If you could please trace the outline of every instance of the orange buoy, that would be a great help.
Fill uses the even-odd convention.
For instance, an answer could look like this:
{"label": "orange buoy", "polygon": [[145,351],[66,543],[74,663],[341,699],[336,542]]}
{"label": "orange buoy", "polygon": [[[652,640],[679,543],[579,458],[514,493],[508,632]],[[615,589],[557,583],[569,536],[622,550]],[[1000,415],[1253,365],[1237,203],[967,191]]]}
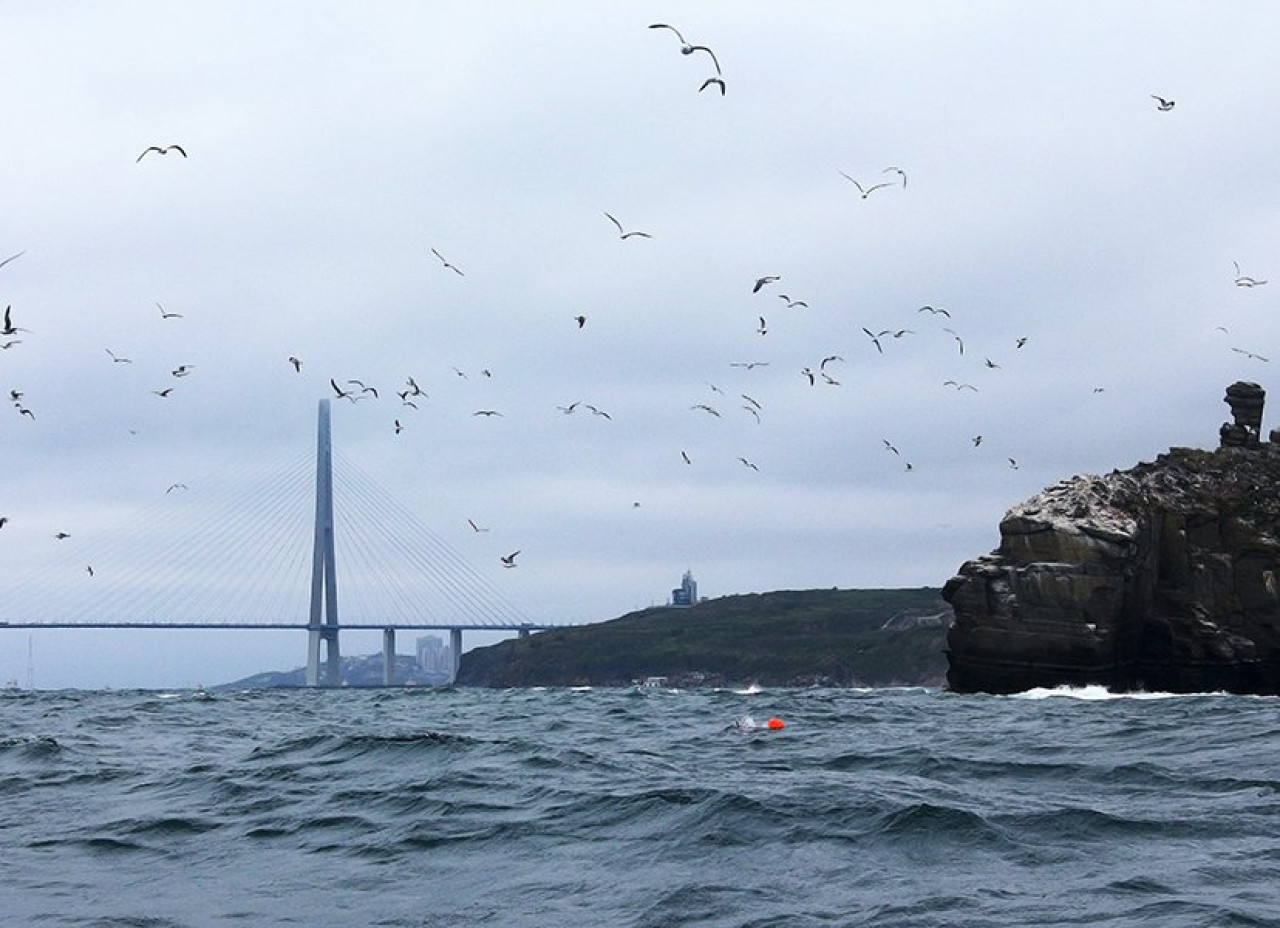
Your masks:
{"label": "orange buoy", "polygon": [[780,730],[785,727],[785,723],[779,718],[769,718],[766,724],[770,730]]}

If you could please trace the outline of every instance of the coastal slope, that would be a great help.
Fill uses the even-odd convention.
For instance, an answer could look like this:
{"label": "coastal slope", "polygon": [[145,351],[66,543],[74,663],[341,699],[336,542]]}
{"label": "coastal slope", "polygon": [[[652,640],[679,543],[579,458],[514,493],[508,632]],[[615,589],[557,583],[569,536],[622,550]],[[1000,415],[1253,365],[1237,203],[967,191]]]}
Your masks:
{"label": "coastal slope", "polygon": [[937,588],[885,590],[808,590],[736,595],[702,601],[690,607],[654,607],[595,624],[550,630],[466,652],[462,657],[457,684],[498,687],[530,686],[625,685],[657,676],[676,686],[752,684],[772,686],[942,684],[945,673],[944,640],[950,613]]}

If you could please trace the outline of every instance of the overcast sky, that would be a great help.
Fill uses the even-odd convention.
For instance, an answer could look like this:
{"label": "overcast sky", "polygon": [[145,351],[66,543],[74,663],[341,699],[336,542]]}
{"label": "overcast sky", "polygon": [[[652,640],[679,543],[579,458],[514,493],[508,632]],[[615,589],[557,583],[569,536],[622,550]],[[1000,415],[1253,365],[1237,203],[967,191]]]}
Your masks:
{"label": "overcast sky", "polygon": [[[318,399],[332,397],[334,446],[473,570],[462,586],[485,588],[532,621],[596,622],[664,600],[690,568],[707,596],[789,588],[941,586],[965,560],[993,549],[1005,510],[1063,477],[1129,467],[1175,445],[1215,447],[1226,385],[1242,378],[1270,387],[1280,283],[1241,286],[1277,274],[1279,128],[1268,99],[1280,84],[1275,3],[365,3],[40,3],[0,2],[0,76],[5,87],[0,261],[0,300],[23,333],[1,337],[0,386],[23,395],[0,416],[2,619],[53,618],[111,592],[130,557],[154,572],[198,537],[209,545],[172,589],[230,587],[259,602],[225,552],[266,545],[305,608],[310,551],[308,486]],[[0,634],[0,678],[46,686],[172,686],[212,683],[305,661],[303,634],[14,632]],[[356,404],[334,397],[329,378],[378,388]],[[351,633],[344,651],[374,652],[378,635]],[[411,376],[425,394],[406,407],[396,395]]]}

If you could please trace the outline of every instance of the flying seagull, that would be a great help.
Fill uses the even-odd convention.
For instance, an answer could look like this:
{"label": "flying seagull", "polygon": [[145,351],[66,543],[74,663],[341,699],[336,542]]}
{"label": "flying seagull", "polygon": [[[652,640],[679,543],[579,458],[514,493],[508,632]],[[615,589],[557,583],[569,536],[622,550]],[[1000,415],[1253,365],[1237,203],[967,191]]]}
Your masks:
{"label": "flying seagull", "polygon": [[767,334],[767,324],[764,316],[759,316],[759,325],[756,331],[762,336]]}
{"label": "flying seagull", "polygon": [[862,331],[868,336],[875,345],[878,352],[883,354],[883,349],[879,339],[882,335],[891,334],[889,330],[884,330],[873,334],[870,330],[865,327],[862,327]]}
{"label": "flying seagull", "polygon": [[756,279],[752,289],[752,293],[757,293],[765,286],[781,279],[780,276],[773,275],[771,276],[764,276]]}
{"label": "flying seagull", "polygon": [[0,268],[1,268],[25,254],[25,250],[9,257],[0,262]]}
{"label": "flying seagull", "polygon": [[300,373],[300,370],[302,362],[298,358],[294,356],[287,357],[287,362],[294,367],[295,371]]}
{"label": "flying seagull", "polygon": [[896,455],[900,455],[899,451],[892,443],[887,440],[882,439],[882,441],[886,449],[886,450],[890,451]]}
{"label": "flying seagull", "polygon": [[587,320],[587,316],[579,314],[573,317],[579,329],[582,329],[585,325]]}
{"label": "flying seagull", "polygon": [[30,334],[30,330],[23,328],[13,326],[11,319],[11,305],[8,305],[5,310],[3,327],[0,331],[0,335],[8,336],[23,332]]}
{"label": "flying seagull", "polygon": [[356,402],[358,398],[349,391],[344,391],[338,386],[333,378],[330,378],[330,384],[335,393],[335,398],[346,398],[353,402]]}
{"label": "flying seagull", "polygon": [[744,457],[739,456],[738,459],[743,465],[755,471],[758,471],[758,467],[753,463]]}
{"label": "flying seagull", "polygon": [[673,32],[677,37],[681,43],[681,53],[685,55],[691,55],[697,51],[701,51],[707,54],[711,59],[715,67],[717,75],[722,75],[722,71],[715,55],[708,47],[701,45],[689,44],[675,27],[661,23],[656,23],[649,26],[650,29],[666,29]]}
{"label": "flying seagull", "polygon": [[160,311],[162,319],[183,318],[182,314],[171,312],[164,310],[163,306],[157,302],[156,304]]}
{"label": "flying seagull", "polygon": [[170,374],[176,378],[184,377],[188,375],[194,367],[195,365],[183,364],[172,370]]}
{"label": "flying seagull", "polygon": [[164,398],[169,397],[172,392],[173,388],[169,387],[161,390],[156,390],[150,391],[159,397]]}
{"label": "flying seagull", "polygon": [[943,331],[948,332],[956,341],[958,346],[960,355],[964,355],[964,343],[960,336],[952,330],[944,327]]}
{"label": "flying seagull", "polygon": [[871,193],[878,189],[893,186],[893,183],[888,181],[875,184],[865,188],[855,179],[843,171],[838,172],[852,183],[859,190],[862,199],[866,199]]}
{"label": "flying seagull", "polygon": [[461,277],[466,275],[456,266],[451,263],[436,249],[433,246],[430,250],[442,263],[444,268],[452,270]]}
{"label": "flying seagull", "polygon": [[764,362],[754,361],[752,362],[730,362],[730,367],[735,367],[744,368],[748,370],[754,369],[756,367],[768,366],[770,362]]}
{"label": "flying seagull", "polygon": [[500,558],[502,564],[504,568],[512,568],[516,567],[515,559],[521,551],[517,550],[509,554]]}
{"label": "flying seagull", "polygon": [[703,91],[708,87],[713,85],[718,86],[722,96],[726,96],[726,88],[724,80],[719,77],[712,77],[705,80],[699,89],[699,93]]}
{"label": "flying seagull", "polygon": [[58,540],[63,540],[67,538],[71,537],[68,533],[59,531],[61,532],[56,533],[54,537]]}
{"label": "flying seagull", "polygon": [[1173,109],[1176,104],[1174,100],[1167,100],[1155,94],[1150,94],[1151,98],[1157,101],[1157,108],[1161,111],[1169,111]]}
{"label": "flying seagull", "polygon": [[807,302],[800,300],[792,300],[788,295],[782,294],[778,294],[779,298],[783,299],[786,303],[788,308],[790,308],[798,306],[808,308]]}
{"label": "flying seagull", "polygon": [[188,489],[187,485],[183,483],[174,483],[169,486],[166,490],[166,495],[176,490],[184,490]]}
{"label": "flying seagull", "polygon": [[720,413],[714,408],[706,404],[696,404],[696,405],[689,407],[694,410],[702,410],[717,417],[720,417]]}
{"label": "flying seagull", "polygon": [[487,532],[490,530],[487,527],[483,528],[481,527],[470,518],[467,521],[474,531],[478,533],[483,532]]}
{"label": "flying seagull", "polygon": [[1243,355],[1250,359],[1258,360],[1264,362],[1269,362],[1268,358],[1249,352],[1243,349],[1232,347],[1232,351]]}
{"label": "flying seagull", "polygon": [[649,233],[641,231],[625,231],[621,223],[613,216],[606,212],[604,214],[618,229],[621,241],[631,237],[653,238]]}
{"label": "flying seagull", "polygon": [[1262,280],[1249,276],[1241,274],[1238,262],[1233,262],[1237,275],[1234,281],[1235,285],[1239,287],[1253,287],[1267,284],[1267,280]]}
{"label": "flying seagull", "polygon": [[950,313],[946,310],[942,308],[935,308],[930,305],[926,305],[918,309],[917,312],[928,312],[934,315],[942,315],[950,318]]}
{"label": "flying seagull", "polygon": [[159,146],[153,145],[146,148],[137,158],[135,163],[139,162],[149,153],[153,151],[165,156],[169,151],[177,151],[183,158],[187,158],[187,154],[181,146],[176,144],[167,146]]}
{"label": "flying seagull", "polygon": [[128,358],[115,355],[109,348],[106,351],[114,363],[132,363],[132,360]]}
{"label": "flying seagull", "polygon": [[472,416],[479,416],[490,417],[497,416],[502,417],[503,413],[493,410],[484,409],[473,412]]}

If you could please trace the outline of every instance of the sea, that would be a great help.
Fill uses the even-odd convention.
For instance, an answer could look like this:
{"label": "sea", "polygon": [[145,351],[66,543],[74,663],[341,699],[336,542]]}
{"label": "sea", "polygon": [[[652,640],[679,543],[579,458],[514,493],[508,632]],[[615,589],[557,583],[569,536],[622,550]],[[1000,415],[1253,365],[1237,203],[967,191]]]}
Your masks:
{"label": "sea", "polygon": [[1229,695],[1112,694],[1092,688],[983,697],[927,688],[679,690],[650,685],[616,689],[0,692],[0,926],[67,928],[185,928],[189,926],[737,926],[795,928],[814,926],[1280,926],[1280,701]]}

